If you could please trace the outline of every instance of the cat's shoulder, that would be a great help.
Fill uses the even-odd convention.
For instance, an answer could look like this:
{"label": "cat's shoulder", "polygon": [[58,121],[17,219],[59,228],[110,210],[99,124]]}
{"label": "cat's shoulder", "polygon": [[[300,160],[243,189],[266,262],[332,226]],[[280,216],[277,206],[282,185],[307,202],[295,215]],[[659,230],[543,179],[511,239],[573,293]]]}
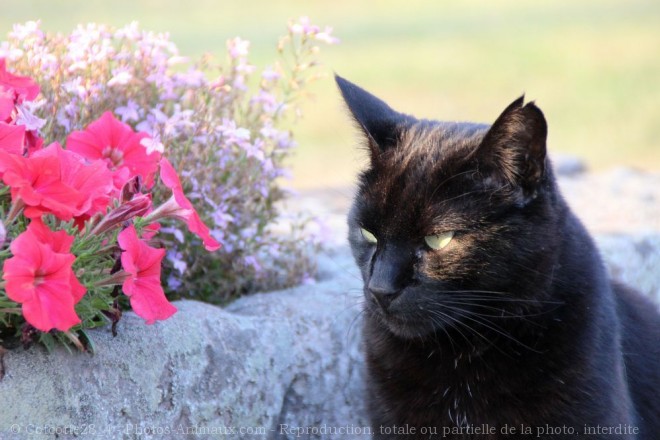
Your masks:
{"label": "cat's shoulder", "polygon": [[654,344],[660,352],[660,347],[657,343],[660,337],[660,313],[658,305],[648,298],[632,288],[617,281],[612,281],[612,287],[616,300],[618,313],[623,326],[624,332],[631,332],[638,333],[642,336],[654,336],[656,343]]}
{"label": "cat's shoulder", "polygon": [[616,298],[616,302],[621,328],[621,351],[623,355],[628,386],[636,408],[638,421],[644,432],[660,432],[660,401],[657,393],[660,388],[660,343],[660,313],[657,306],[648,298],[627,286],[613,281],[612,285]]}

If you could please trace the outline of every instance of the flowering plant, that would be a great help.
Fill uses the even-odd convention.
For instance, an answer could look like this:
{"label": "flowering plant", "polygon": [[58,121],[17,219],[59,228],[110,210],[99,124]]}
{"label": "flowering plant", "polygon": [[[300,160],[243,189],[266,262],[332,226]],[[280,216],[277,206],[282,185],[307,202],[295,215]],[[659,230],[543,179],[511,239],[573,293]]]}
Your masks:
{"label": "flowering plant", "polygon": [[[211,302],[223,302],[237,295],[295,285],[310,279],[316,271],[313,256],[319,240],[310,235],[309,221],[292,217],[279,209],[279,203],[287,194],[280,185],[287,172],[284,163],[295,144],[290,131],[285,129],[300,112],[296,104],[310,82],[317,78],[319,45],[337,43],[329,28],[322,29],[304,18],[289,23],[287,32],[277,45],[277,62],[259,72],[249,61],[249,42],[236,37],[228,41],[226,60],[220,64],[208,55],[193,64],[182,57],[167,35],[143,31],[134,23],[119,29],[93,24],[77,27],[69,36],[42,32],[37,21],[14,27],[7,41],[0,44],[0,53],[17,73],[34,77],[41,86],[44,99],[24,103],[25,110],[44,119],[27,116],[20,122],[32,130],[39,130],[48,141],[62,139],[70,132],[88,126],[109,109],[121,121],[148,135],[140,141],[150,149],[167,148],[167,156],[178,169],[182,169],[181,185],[197,208],[200,216],[210,227],[212,237],[224,244],[222,252],[211,254],[200,252],[197,238],[175,224],[165,224],[160,233],[167,250],[164,262],[165,288],[171,298],[189,296]],[[152,191],[154,200],[168,196],[156,186]]]}
{"label": "flowering plant", "polygon": [[[130,307],[149,324],[170,317],[177,310],[166,298],[161,283],[161,262],[165,254],[156,238],[160,220],[169,217],[183,220],[192,232],[198,235],[208,250],[216,250],[221,246],[213,237],[182,190],[179,179],[173,167],[147,134],[139,133],[107,112],[83,130],[70,133],[66,140],[66,150],[56,141],[46,147],[36,128],[23,122],[32,121],[39,125],[44,122],[31,113],[30,104],[39,94],[39,85],[29,77],[18,76],[7,71],[5,60],[0,58],[0,213],[0,258],[3,282],[0,291],[0,317],[4,326],[2,339],[16,335],[26,343],[36,336],[47,345],[52,345],[55,337],[67,340],[84,349],[79,336],[85,334],[83,329],[118,321],[123,308],[119,290],[120,286]],[[172,192],[171,198],[157,207],[153,207],[152,196],[158,174],[162,185]],[[51,329],[62,333],[50,334]]]}
{"label": "flowering plant", "polygon": [[[294,143],[290,131],[281,128],[289,114],[299,115],[295,102],[316,74],[318,43],[336,43],[329,28],[321,29],[303,18],[289,23],[288,32],[278,43],[279,60],[255,77],[255,67],[248,62],[249,42],[236,38],[228,41],[226,65],[216,64],[209,55],[192,65],[180,55],[167,35],[142,31],[135,23],[119,29],[93,24],[78,27],[69,35],[43,33],[38,22],[17,25],[0,48],[0,262],[4,270],[0,284],[0,343],[17,338],[26,342],[37,338],[49,347],[58,339],[82,347],[88,339],[83,329],[116,322],[129,306],[149,323],[169,317],[176,310],[167,300],[187,296],[218,303],[239,294],[302,283],[314,274],[313,253],[319,242],[307,232],[307,221],[289,218],[276,207],[286,194],[279,184],[286,171],[283,164]],[[201,244],[208,250],[216,250],[223,243],[222,253],[200,252]],[[288,224],[292,233],[282,234],[282,225]],[[180,179],[173,165],[184,171]],[[166,283],[161,286],[161,265]]]}

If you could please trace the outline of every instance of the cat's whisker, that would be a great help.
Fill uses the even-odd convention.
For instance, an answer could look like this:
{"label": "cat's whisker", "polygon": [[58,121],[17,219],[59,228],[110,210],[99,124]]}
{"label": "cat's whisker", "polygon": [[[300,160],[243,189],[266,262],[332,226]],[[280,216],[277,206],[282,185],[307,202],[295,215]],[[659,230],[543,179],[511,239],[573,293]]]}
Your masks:
{"label": "cat's whisker", "polygon": [[444,205],[452,201],[474,194],[482,192],[481,190],[474,190],[472,191],[468,191],[461,194],[450,198],[441,200],[437,206],[440,208],[444,207]]}
{"label": "cat's whisker", "polygon": [[[443,304],[452,304],[472,306],[505,312],[517,317],[528,317],[545,315],[557,309],[556,307],[546,310],[532,311],[532,306],[528,306],[529,302],[521,302],[524,306],[520,306],[521,312],[523,311],[526,313],[515,313],[508,309],[494,305],[490,305],[480,304],[480,302],[484,300],[483,298],[461,297],[449,298],[437,301],[436,304],[442,305]],[[489,303],[491,304],[506,303],[507,307],[514,303],[518,302],[514,300],[508,301],[494,300]]]}
{"label": "cat's whisker", "polygon": [[444,328],[444,325],[448,325],[459,333],[468,343],[474,347],[473,342],[464,334],[460,330],[460,329],[450,322],[445,320],[445,318],[450,320],[456,323],[461,323],[457,319],[443,312],[436,310],[431,310],[430,312],[436,319],[440,317],[440,326],[447,335],[451,342],[452,338]]}
{"label": "cat's whisker", "polygon": [[486,318],[507,319],[520,319],[532,325],[539,327],[543,327],[542,325],[527,318],[539,316],[548,312],[534,313],[515,313],[509,310],[491,306],[488,306],[471,302],[443,301],[440,305],[446,304],[452,306],[452,305],[476,307],[483,308],[494,311],[501,312],[501,314],[490,314],[475,312],[472,313],[477,313],[481,316]]}
{"label": "cat's whisker", "polygon": [[350,336],[354,326],[362,316],[366,313],[366,309],[363,307],[355,316],[351,321],[348,327],[346,334],[346,339],[348,345],[348,341],[350,341]]}
{"label": "cat's whisker", "polygon": [[[435,316],[430,316],[432,317],[428,317],[431,321],[435,328],[441,328],[449,340],[452,353],[456,353],[460,350],[457,350],[457,345],[455,345],[454,340],[450,333],[449,333],[445,327],[446,326],[450,327],[450,329],[456,330],[455,326],[450,322],[448,322]],[[440,336],[436,331],[432,334],[433,340],[436,346],[441,346],[442,344]]]}
{"label": "cat's whisker", "polygon": [[529,272],[542,277],[546,279],[548,282],[552,282],[558,286],[571,287],[570,282],[565,282],[560,279],[556,279],[554,276],[554,266],[550,274],[545,273],[515,261],[512,261],[509,263],[524,269]]}
{"label": "cat's whisker", "polygon": [[[523,314],[519,314],[508,311],[503,309],[499,309],[502,313],[497,315],[478,312],[479,311],[468,310],[461,308],[462,311],[476,317],[483,318],[485,321],[492,322],[491,320],[505,320],[509,321],[515,320],[519,320],[526,323],[528,325],[541,329],[546,329],[547,327],[541,323],[532,320],[528,318],[539,315]],[[448,305],[448,307],[451,307],[457,303],[450,303],[453,305]],[[462,306],[464,304],[458,304]]]}
{"label": "cat's whisker", "polygon": [[481,293],[488,294],[509,295],[513,295],[512,293],[503,291],[481,290],[458,290],[446,291],[440,290],[440,292],[464,293]]}
{"label": "cat's whisker", "polygon": [[476,171],[472,169],[469,170],[454,174],[444,180],[438,185],[436,186],[428,199],[432,201],[437,191],[442,187],[448,182],[456,178],[469,173],[473,173]]}
{"label": "cat's whisker", "polygon": [[[481,339],[487,344],[486,349],[490,348],[494,348],[499,352],[505,356],[512,358],[512,356],[500,348],[494,341],[489,339],[475,328],[469,325],[461,320],[451,316],[447,314],[447,317],[453,320],[457,324],[462,326]],[[473,349],[476,349],[476,345],[466,337],[463,335],[468,342],[472,345]],[[457,331],[458,331],[458,327],[454,327]]]}
{"label": "cat's whisker", "polygon": [[[459,299],[463,299],[479,301],[507,302],[513,303],[530,304],[538,305],[549,304],[560,306],[566,304],[562,301],[557,301],[534,299],[510,298],[495,298],[486,296],[472,295],[456,295]],[[443,293],[451,294],[451,291],[447,291]]]}
{"label": "cat's whisker", "polygon": [[533,352],[539,354],[543,353],[531,347],[512,336],[502,328],[494,324],[490,324],[483,320],[479,320],[473,316],[479,316],[466,310],[457,308],[449,307],[454,313],[456,313],[464,318],[474,322],[487,328],[508,339]]}

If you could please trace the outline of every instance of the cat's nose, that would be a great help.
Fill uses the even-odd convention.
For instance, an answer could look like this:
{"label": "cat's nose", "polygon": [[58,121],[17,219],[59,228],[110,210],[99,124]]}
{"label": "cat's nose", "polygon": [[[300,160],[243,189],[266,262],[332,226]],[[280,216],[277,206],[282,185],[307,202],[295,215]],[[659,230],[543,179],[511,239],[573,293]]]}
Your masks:
{"label": "cat's nose", "polygon": [[386,285],[379,285],[379,284],[370,282],[368,286],[368,290],[371,295],[381,308],[386,312],[389,308],[391,303],[401,294],[402,290],[400,289],[395,289],[394,287]]}

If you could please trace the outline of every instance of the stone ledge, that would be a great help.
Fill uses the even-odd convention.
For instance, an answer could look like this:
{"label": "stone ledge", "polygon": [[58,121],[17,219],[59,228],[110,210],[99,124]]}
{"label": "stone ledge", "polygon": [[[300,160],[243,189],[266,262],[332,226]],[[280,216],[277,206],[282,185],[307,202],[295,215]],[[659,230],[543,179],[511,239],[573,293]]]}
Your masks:
{"label": "stone ledge", "polygon": [[[191,438],[208,438],[198,433],[220,433],[227,428],[256,428],[251,435],[230,432],[221,438],[277,439],[282,438],[338,438],[332,435],[296,435],[281,429],[281,425],[304,427],[363,427],[368,425],[363,404],[363,362],[360,350],[359,304],[361,300],[361,283],[348,249],[343,247],[319,258],[324,281],[317,284],[242,298],[224,309],[193,301],[177,301],[179,312],[169,320],[148,327],[134,314],[127,313],[119,324],[119,336],[112,338],[108,329],[92,331],[98,354],[70,353],[60,348],[49,356],[43,349],[15,350],[5,356],[6,377],[0,383],[0,395],[6,403],[0,413],[0,439],[86,438],[68,433],[42,435],[34,430],[46,427],[53,429],[94,428],[98,438],[141,439],[181,438],[187,428]],[[660,300],[660,234],[634,235],[603,235],[596,238],[612,275]],[[12,426],[21,428],[21,433],[11,433]]]}
{"label": "stone ledge", "polygon": [[[347,275],[326,282],[275,293],[254,295],[237,301],[225,310],[214,306],[193,301],[177,301],[179,312],[171,319],[148,327],[132,313],[127,313],[119,324],[119,336],[113,338],[107,328],[91,332],[98,354],[70,353],[60,348],[50,355],[40,348],[13,351],[5,356],[6,377],[0,382],[0,394],[7,403],[0,414],[0,439],[74,438],[74,435],[44,435],[33,432],[39,428],[91,427],[104,438],[182,438],[177,430],[200,428],[217,431],[228,426],[266,430],[243,438],[281,438],[278,425],[304,426],[366,424],[361,408],[362,364],[359,350],[360,326],[354,323],[359,310],[353,296],[359,289],[359,281]],[[21,433],[12,433],[12,425],[20,427]],[[236,433],[225,438],[242,438]]]}

